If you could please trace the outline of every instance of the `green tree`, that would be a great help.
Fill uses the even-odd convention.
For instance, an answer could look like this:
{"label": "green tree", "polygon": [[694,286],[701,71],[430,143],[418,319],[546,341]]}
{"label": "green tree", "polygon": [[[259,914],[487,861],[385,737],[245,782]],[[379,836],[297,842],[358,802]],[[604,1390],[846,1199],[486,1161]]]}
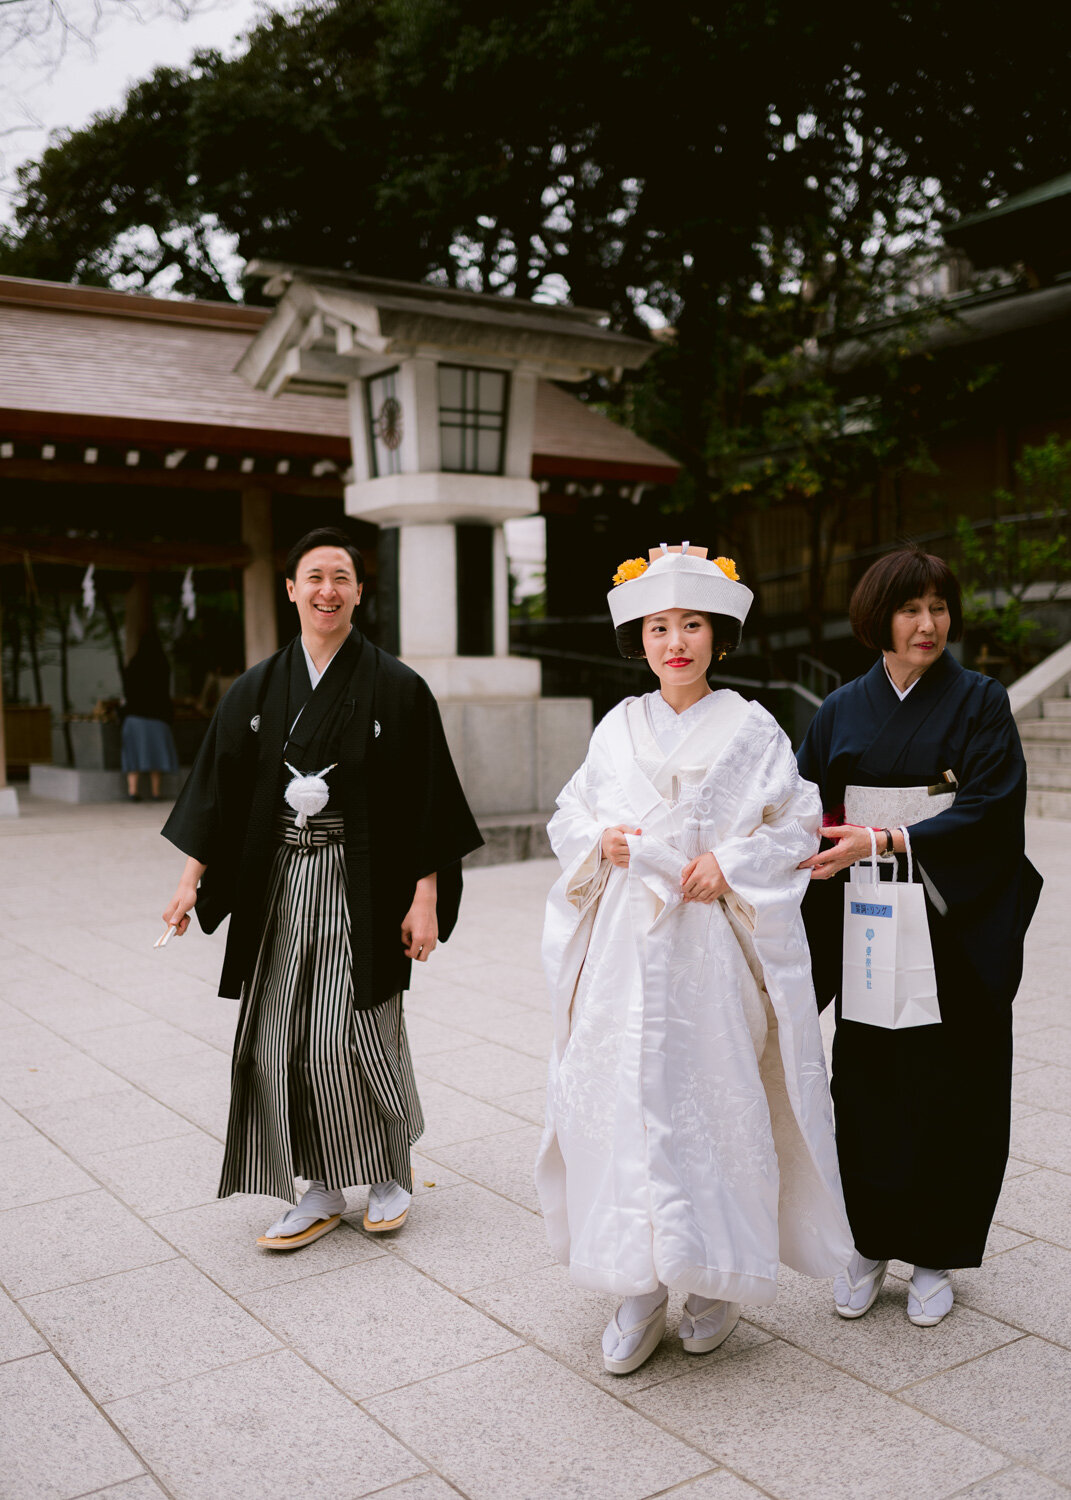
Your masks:
{"label": "green tree", "polygon": [[[154,286],[207,297],[238,295],[222,252],[305,263],[604,307],[623,330],[663,321],[674,331],[633,384],[588,392],[682,462],[677,501],[749,567],[751,512],[790,500],[805,505],[812,533],[811,633],[820,634],[824,584],[846,508],[875,483],[879,468],[925,464],[926,435],[913,392],[932,381],[911,353],[911,328],[878,349],[846,399],[845,363],[861,323],[896,311],[939,240],[940,218],[1064,170],[1071,98],[1065,86],[1068,47],[1062,15],[1041,11],[1013,32],[994,0],[978,0],[968,19],[953,0],[875,0],[863,16],[842,1],[809,8],[768,0],[701,7],[675,0],[541,0],[508,9],[485,0],[316,0],[291,13],[266,16],[234,60],[206,51],[187,70],[161,70],[132,90],[124,107],[53,143],[40,161],[22,167],[15,228],[0,237],[0,272]],[[935,404],[940,421],[954,390]]]}
{"label": "green tree", "polygon": [[1071,576],[1071,549],[1068,545],[1067,524],[1071,509],[1071,442],[1052,435],[1043,443],[1025,447],[1014,469],[1015,489],[994,491],[993,502],[997,519],[984,526],[960,516],[956,526],[963,566],[965,623],[984,632],[990,641],[1009,654],[1017,670],[1026,667],[1032,647],[1046,633],[1036,614],[1037,606],[1055,601],[1064,582]]}

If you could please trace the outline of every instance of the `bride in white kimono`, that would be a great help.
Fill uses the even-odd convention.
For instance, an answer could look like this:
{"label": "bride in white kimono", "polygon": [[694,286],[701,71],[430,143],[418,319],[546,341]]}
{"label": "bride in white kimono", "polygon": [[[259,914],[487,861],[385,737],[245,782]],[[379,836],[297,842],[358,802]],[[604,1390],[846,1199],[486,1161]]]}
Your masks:
{"label": "bride in white kimono", "polygon": [[686,545],[622,565],[609,600],[622,654],[647,657],[661,690],[622,702],[596,727],[585,762],[561,794],[548,831],[563,872],[549,895],[542,951],[556,1021],[546,1125],[535,1176],[552,1247],[578,1284],[624,1298],[602,1339],[605,1368],[627,1374],[647,1359],[664,1336],[668,1289],[688,1293],[680,1332],[686,1351],[705,1352],[725,1341],[739,1318],[739,1304],[774,1300],[779,1260],[810,1277],[833,1277],[853,1248],[839,1181],[826,1072],[800,906],[809,875],[797,867],[818,848],[821,808],[816,788],[800,778],[787,736],[763,708],[731,691],[712,692],[705,678],[713,656],[735,647],[752,597],[728,562]]}

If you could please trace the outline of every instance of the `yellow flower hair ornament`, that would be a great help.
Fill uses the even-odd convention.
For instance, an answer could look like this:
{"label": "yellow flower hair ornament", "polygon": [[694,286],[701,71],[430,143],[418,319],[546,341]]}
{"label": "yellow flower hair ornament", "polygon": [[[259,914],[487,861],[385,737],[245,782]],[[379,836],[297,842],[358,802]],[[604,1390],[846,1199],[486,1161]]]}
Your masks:
{"label": "yellow flower hair ornament", "polygon": [[718,566],[728,579],[739,582],[739,575],[734,560],[723,556],[719,556],[713,560],[716,566]]}
{"label": "yellow flower hair ornament", "polygon": [[612,583],[615,587],[639,577],[647,571],[649,564],[644,558],[636,557],[622,562],[613,577]]}

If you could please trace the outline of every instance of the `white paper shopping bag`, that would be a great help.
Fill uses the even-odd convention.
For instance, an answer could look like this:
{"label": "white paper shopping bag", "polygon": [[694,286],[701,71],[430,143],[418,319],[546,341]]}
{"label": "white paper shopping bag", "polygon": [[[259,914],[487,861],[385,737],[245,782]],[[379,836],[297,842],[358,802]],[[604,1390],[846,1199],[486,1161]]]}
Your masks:
{"label": "white paper shopping bag", "polygon": [[888,1027],[895,1025],[895,988],[897,917],[895,905],[887,899],[878,875],[875,835],[871,831],[871,859],[868,866],[861,861],[852,867],[844,894],[843,960],[841,995],[841,1014],[844,1019]]}
{"label": "white paper shopping bag", "polygon": [[841,1017],[891,1030],[941,1023],[923,886],[913,884],[909,834],[903,829],[908,860],[908,881],[899,882],[894,862],[891,881],[880,881],[875,838],[871,832],[872,857],[867,868],[862,862],[853,867],[845,891]]}
{"label": "white paper shopping bag", "polygon": [[890,885],[897,907],[896,1001],[896,1028],[941,1024],[941,1018],[924,886],[913,882],[913,861],[908,827],[901,827],[907,856],[907,882]]}

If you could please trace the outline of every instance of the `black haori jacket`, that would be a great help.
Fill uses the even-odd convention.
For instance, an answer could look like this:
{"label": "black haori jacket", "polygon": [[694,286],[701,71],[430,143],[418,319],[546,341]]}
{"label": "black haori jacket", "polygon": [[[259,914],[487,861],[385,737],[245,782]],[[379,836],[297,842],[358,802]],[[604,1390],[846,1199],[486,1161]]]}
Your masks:
{"label": "black haori jacket", "polygon": [[[354,628],[312,695],[299,638],[240,676],[219,704],[189,778],[163,830],[164,837],[206,867],[195,910],[203,930],[212,933],[229,913],[231,917],[219,994],[237,999],[251,981],[264,926],[264,910],[275,845],[274,820],[287,809],[282,794],[289,777],[283,756],[304,773],[318,772],[331,759],[339,762],[326,778],[330,789],[329,810],[344,813],[355,1007],[368,1010],[409,985],[412,962],[403,953],[400,930],[420,878],[437,871],[439,941],[448,938],[456,922],[462,887],[461,858],[483,843],[454,769],[435,700],[423,679],[395,658],[372,645]],[[297,708],[294,684],[304,681],[306,707],[288,736]]]}

